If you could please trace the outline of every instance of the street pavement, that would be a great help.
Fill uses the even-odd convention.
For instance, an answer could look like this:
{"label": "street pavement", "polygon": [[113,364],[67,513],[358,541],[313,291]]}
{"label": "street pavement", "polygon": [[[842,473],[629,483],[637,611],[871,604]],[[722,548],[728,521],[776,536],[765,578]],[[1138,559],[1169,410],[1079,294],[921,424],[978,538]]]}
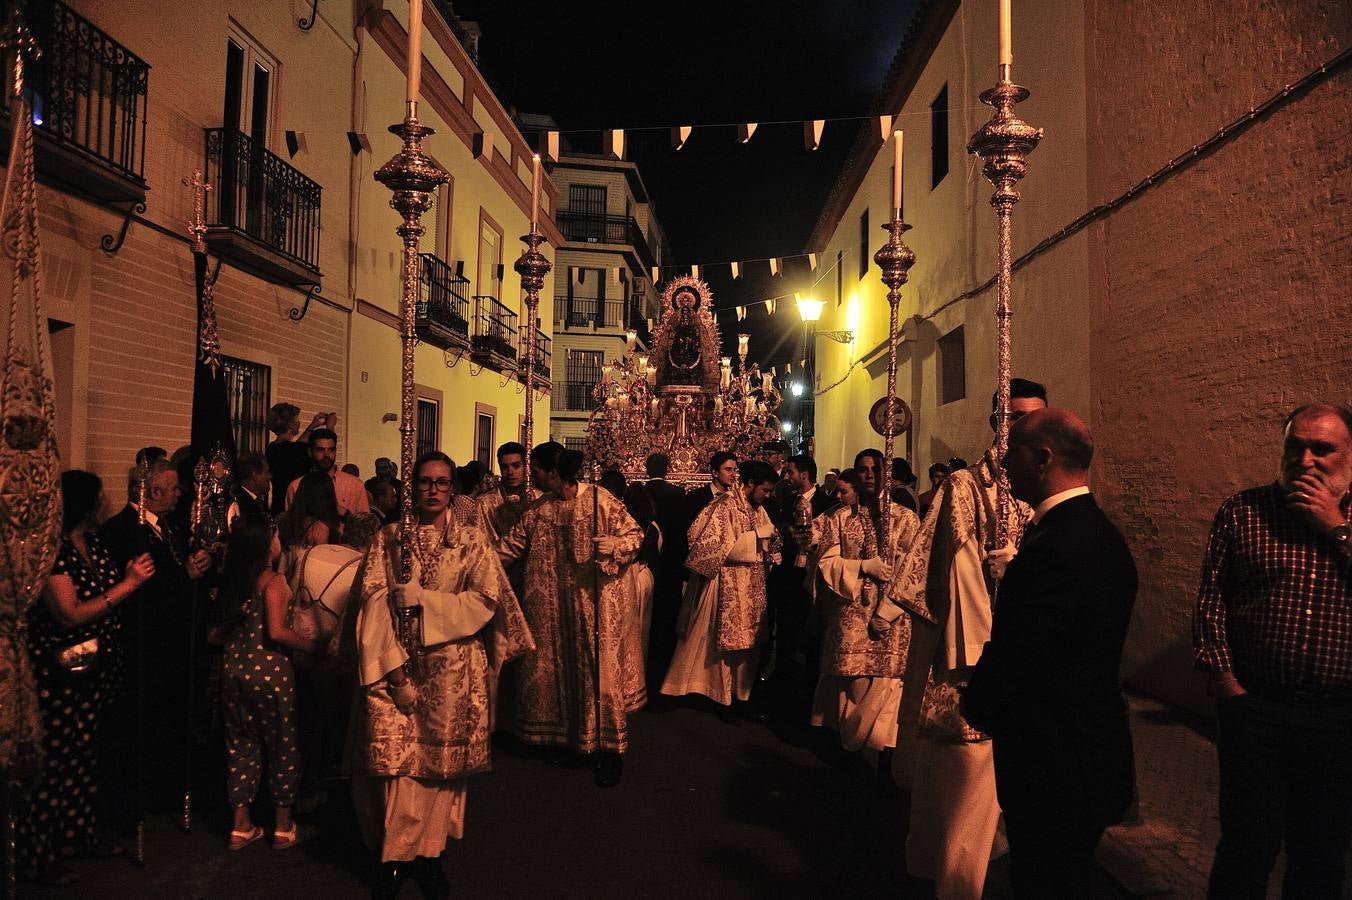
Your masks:
{"label": "street pavement", "polygon": [[[903,860],[908,811],[906,794],[891,800],[875,796],[867,763],[840,764],[830,736],[807,728],[780,729],[749,722],[727,726],[700,702],[633,716],[624,781],[614,789],[597,789],[588,771],[565,768],[499,749],[494,756],[494,772],[471,780],[465,840],[454,842],[443,857],[455,897],[704,897],[759,898],[873,896],[930,898],[933,887],[906,874]],[[224,810],[198,816],[192,836],[182,836],[164,816],[149,821],[147,867],[138,870],[122,859],[76,862],[81,881],[64,889],[30,889],[24,896],[57,896],[253,898],[358,897],[367,895],[372,860],[359,841],[343,782],[334,782],[331,799],[311,820],[322,828],[319,838],[292,850],[277,853],[261,842],[235,854],[224,850]],[[1094,897],[1201,897],[1215,839],[1215,754],[1204,723],[1147,698],[1132,698],[1142,822],[1110,830],[1100,849]],[[985,896],[994,900],[1009,898],[1006,856],[992,862]],[[411,881],[400,896],[419,896]]]}

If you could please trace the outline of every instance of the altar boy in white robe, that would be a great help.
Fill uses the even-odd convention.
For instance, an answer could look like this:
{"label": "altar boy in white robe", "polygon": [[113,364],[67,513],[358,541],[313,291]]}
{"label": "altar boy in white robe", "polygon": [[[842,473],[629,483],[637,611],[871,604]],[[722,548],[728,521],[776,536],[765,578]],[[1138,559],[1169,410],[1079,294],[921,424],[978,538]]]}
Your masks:
{"label": "altar boy in white robe", "polygon": [[740,487],[716,496],[688,529],[689,553],[685,566],[691,571],[678,624],[678,643],[661,692],[674,697],[697,692],[724,706],[749,700],[757,669],[760,647],[767,637],[766,584],[767,566],[778,561],[780,539],[763,506],[779,478],[772,468],[763,461],[751,460],[740,463]]}

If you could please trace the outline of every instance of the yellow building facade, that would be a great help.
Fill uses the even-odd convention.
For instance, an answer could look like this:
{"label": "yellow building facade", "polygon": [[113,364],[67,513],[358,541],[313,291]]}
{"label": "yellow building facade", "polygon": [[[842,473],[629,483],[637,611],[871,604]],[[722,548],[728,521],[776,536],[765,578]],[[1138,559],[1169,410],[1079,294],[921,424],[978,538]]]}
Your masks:
{"label": "yellow building facade", "polygon": [[[339,414],[339,462],[355,462],[366,477],[376,456],[398,457],[397,422],[382,421],[398,408],[399,344],[391,325],[399,303],[397,217],[372,172],[399,149],[386,127],[402,116],[406,3],[323,5],[307,28],[286,5],[226,2],[204,7],[145,0],[110,3],[70,0],[31,21],[46,63],[30,68],[29,84],[38,117],[39,212],[63,465],[100,473],[115,507],[125,496],[126,471],[142,445],[176,448],[189,440],[197,305],[187,227],[193,216],[193,191],[182,182],[200,168],[211,185],[205,212],[210,258],[221,265],[215,291],[220,341],[231,383],[235,435],[241,450],[261,450],[270,437],[262,426],[268,405],[286,400],[301,407],[304,420],[321,411]],[[424,267],[423,300],[446,284],[460,261],[469,285],[466,344],[474,337],[475,292],[520,315],[520,280],[511,269],[530,221],[530,152],[441,13],[428,8],[422,120],[439,131],[426,144],[455,177],[425,219],[424,252],[448,265]],[[419,347],[417,380],[436,417],[425,406],[419,445],[439,447],[461,461],[476,456],[475,439],[515,440],[525,408],[519,360],[506,353],[464,358],[452,367],[441,349]],[[545,181],[543,229],[554,245],[553,186]],[[63,66],[93,58],[94,78],[74,79]],[[540,310],[546,350],[553,286],[547,281]],[[547,423],[548,388],[538,391],[536,416]],[[547,384],[547,362],[539,360],[540,384]],[[82,41],[98,51],[82,57]]]}

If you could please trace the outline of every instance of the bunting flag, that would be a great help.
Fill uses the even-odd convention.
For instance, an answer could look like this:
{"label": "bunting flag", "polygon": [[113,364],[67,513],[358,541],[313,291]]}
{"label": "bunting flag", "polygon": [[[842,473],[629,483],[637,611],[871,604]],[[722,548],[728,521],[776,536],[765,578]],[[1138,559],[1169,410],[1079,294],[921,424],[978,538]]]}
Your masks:
{"label": "bunting flag", "polygon": [[791,362],[787,362],[785,367],[786,369],[786,376],[791,375],[793,370],[793,366]]}
{"label": "bunting flag", "polygon": [[819,260],[819,254],[815,252],[811,252],[807,254],[808,262],[809,260],[810,271],[815,272],[818,266]]}
{"label": "bunting flag", "polygon": [[745,320],[746,314],[746,308],[743,306],[736,306],[735,311],[737,321],[741,321]]}
{"label": "bunting flag", "polygon": [[700,268],[698,264],[690,266],[691,273],[691,277],[697,280],[700,278]]}
{"label": "bunting flag", "polygon": [[350,131],[346,133],[351,151],[354,156],[363,152],[372,153],[372,147],[367,134]]}
{"label": "bunting flag", "polygon": [[606,132],[606,148],[608,153],[618,160],[624,159],[625,139],[625,133],[623,129],[613,129]]}
{"label": "bunting flag", "polygon": [[651,280],[655,288],[660,281],[660,267],[654,265],[651,269]]}
{"label": "bunting flag", "polygon": [[581,267],[571,267],[570,266],[574,285],[579,287],[584,284],[585,269]]}
{"label": "bunting flag", "polygon": [[778,298],[770,298],[766,303],[768,314],[771,316],[775,315],[777,308]]}
{"label": "bunting flag", "polygon": [[613,285],[619,285],[621,282],[621,267],[610,267],[609,271],[610,277],[610,283]]}
{"label": "bunting flag", "polygon": [[676,126],[671,129],[671,140],[673,148],[676,150],[682,149],[689,138],[693,130],[692,126]]}
{"label": "bunting flag", "polygon": [[289,130],[285,132],[285,142],[287,147],[289,158],[294,159],[297,154],[307,148],[305,132],[299,131]]}
{"label": "bunting flag", "polygon": [[735,261],[730,263],[732,278],[735,280],[741,278],[741,263]]}
{"label": "bunting flag", "polygon": [[743,124],[738,126],[738,138],[739,142],[744,144],[748,142],[754,134],[757,128],[757,123],[752,122]]}
{"label": "bunting flag", "polygon": [[822,136],[824,130],[825,120],[820,119],[804,122],[803,128],[805,148],[809,151],[814,151],[819,148]]}
{"label": "bunting flag", "polygon": [[473,136],[472,147],[474,159],[478,160],[491,159],[493,148],[493,135],[489,132],[481,132]]}
{"label": "bunting flag", "polygon": [[879,140],[885,143],[891,136],[894,117],[890,115],[882,115],[877,118],[878,129],[877,134]]}
{"label": "bunting flag", "polygon": [[540,133],[540,139],[538,149],[543,160],[558,162],[560,153],[560,131],[546,131]]}
{"label": "bunting flag", "polygon": [[649,332],[652,333],[655,329],[655,319],[649,317],[646,321]]}
{"label": "bunting flag", "polygon": [[770,270],[772,277],[777,276],[781,274],[781,259],[777,257],[773,257],[769,259]]}

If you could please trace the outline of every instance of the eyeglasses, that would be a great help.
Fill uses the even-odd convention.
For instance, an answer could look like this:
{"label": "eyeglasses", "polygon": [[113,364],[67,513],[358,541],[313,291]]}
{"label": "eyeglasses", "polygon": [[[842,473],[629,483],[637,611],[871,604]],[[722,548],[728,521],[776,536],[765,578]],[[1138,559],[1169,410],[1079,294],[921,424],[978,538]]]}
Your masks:
{"label": "eyeglasses", "polygon": [[445,492],[450,490],[452,486],[452,481],[448,478],[433,479],[425,477],[421,477],[416,480],[416,485],[420,490],[429,491],[435,490]]}

